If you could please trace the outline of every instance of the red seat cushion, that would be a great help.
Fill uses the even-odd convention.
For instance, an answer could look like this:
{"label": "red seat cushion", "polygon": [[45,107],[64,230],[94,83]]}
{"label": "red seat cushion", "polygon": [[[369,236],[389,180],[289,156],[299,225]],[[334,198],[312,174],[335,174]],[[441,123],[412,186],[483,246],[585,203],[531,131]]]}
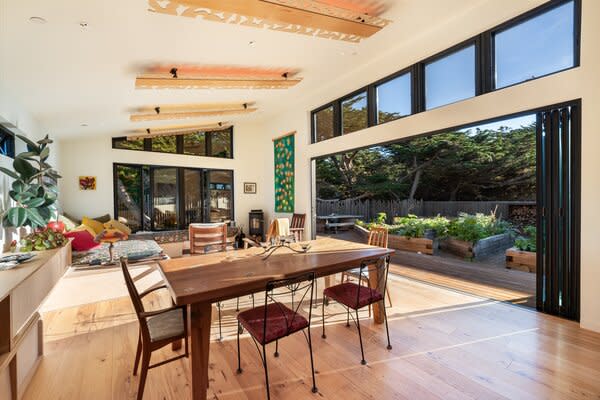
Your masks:
{"label": "red seat cushion", "polygon": [[327,288],[323,292],[325,296],[330,298],[353,309],[358,309],[382,300],[383,298],[382,294],[375,289],[364,286],[359,286],[357,283],[347,282]]}
{"label": "red seat cushion", "polygon": [[78,251],[86,251],[94,248],[99,246],[99,243],[95,242],[93,236],[89,232],[85,230],[79,231],[71,231],[64,234],[65,237],[69,238],[73,238],[72,244],[73,250]]}
{"label": "red seat cushion", "polygon": [[266,334],[264,334],[265,306],[258,307],[239,313],[237,318],[243,327],[261,344],[266,344],[308,327],[309,323],[306,318],[280,303],[272,303],[267,306],[267,313]]}

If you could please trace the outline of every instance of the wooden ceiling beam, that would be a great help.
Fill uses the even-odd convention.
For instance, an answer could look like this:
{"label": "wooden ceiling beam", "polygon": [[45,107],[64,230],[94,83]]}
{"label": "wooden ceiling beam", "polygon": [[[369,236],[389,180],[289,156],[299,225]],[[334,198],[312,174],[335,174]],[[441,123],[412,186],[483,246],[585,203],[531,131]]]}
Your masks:
{"label": "wooden ceiling beam", "polygon": [[161,106],[159,114],[154,110],[150,113],[134,114],[130,115],[130,121],[134,122],[145,121],[173,120],[182,119],[198,118],[210,116],[235,115],[236,114],[248,114],[257,111],[257,108],[244,108],[225,110],[188,111],[174,112],[165,111]]}
{"label": "wooden ceiling beam", "polygon": [[223,130],[230,128],[233,124],[227,122],[201,125],[190,125],[168,126],[153,128],[149,128],[141,130],[139,129],[131,131],[127,136],[127,140],[136,140],[140,139],[164,136],[169,136],[182,135],[197,132],[206,132]]}
{"label": "wooden ceiling beam", "polygon": [[300,83],[302,78],[258,79],[243,77],[212,78],[210,77],[183,77],[174,78],[171,76],[139,75],[136,79],[135,85],[136,89],[208,89],[212,88],[231,89],[235,89],[239,88],[244,89],[286,89]]}
{"label": "wooden ceiling beam", "polygon": [[280,4],[276,2],[265,0],[177,0],[178,3],[193,7],[206,8],[213,10],[226,12],[263,19],[270,21],[282,23],[302,26],[364,37],[369,37],[380,31],[382,27],[364,22],[348,20],[348,19],[308,10]]}

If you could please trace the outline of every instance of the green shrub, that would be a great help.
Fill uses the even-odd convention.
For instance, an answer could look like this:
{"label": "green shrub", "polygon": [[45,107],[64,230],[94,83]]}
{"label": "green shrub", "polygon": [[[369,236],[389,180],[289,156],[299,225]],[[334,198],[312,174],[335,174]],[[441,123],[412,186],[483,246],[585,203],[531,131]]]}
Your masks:
{"label": "green shrub", "polygon": [[374,222],[381,225],[385,225],[387,220],[387,214],[384,212],[379,212]]}
{"label": "green shrub", "polygon": [[536,245],[537,235],[535,226],[526,226],[524,229],[524,235],[520,236],[515,239],[515,247],[522,251],[536,252]]}
{"label": "green shrub", "polygon": [[512,232],[512,227],[510,223],[506,221],[498,219],[493,213],[488,215],[478,213],[474,215],[464,213],[460,213],[458,217],[450,222],[448,228],[448,234],[450,237],[469,242],[474,242],[492,236],[509,232]]}
{"label": "green shrub", "polygon": [[412,238],[424,238],[427,231],[433,231],[437,237],[443,237],[447,235],[447,229],[449,222],[447,218],[439,216],[432,218],[421,218],[411,214],[404,217],[394,217],[394,224],[390,229],[390,233],[396,234]]}

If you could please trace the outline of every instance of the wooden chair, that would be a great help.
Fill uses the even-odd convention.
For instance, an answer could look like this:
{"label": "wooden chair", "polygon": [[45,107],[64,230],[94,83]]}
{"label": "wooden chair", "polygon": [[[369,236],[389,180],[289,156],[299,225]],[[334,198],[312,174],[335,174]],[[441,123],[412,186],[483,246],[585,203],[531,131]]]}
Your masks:
{"label": "wooden chair", "polygon": [[[370,230],[368,241],[368,245],[386,248],[388,247],[389,237],[388,230],[383,227],[375,227]],[[368,277],[362,276],[359,273],[359,269],[351,269],[353,270],[346,271],[342,273],[342,282],[351,280],[349,278],[362,279],[368,279]],[[390,292],[388,287],[386,285],[386,291],[388,298],[389,305],[392,307],[392,302]],[[371,315],[371,308],[369,305],[369,318]]]}
{"label": "wooden chair", "polygon": [[190,254],[205,254],[214,251],[224,251],[227,247],[227,225],[223,223],[216,224],[190,224],[189,227]]}
{"label": "wooden chair", "polygon": [[[190,224],[189,227],[190,249],[190,254],[206,254],[206,253],[223,251],[227,250],[227,223],[216,223],[214,224]],[[223,303],[219,302],[216,305],[218,313],[219,333],[219,340],[223,340],[222,331],[222,319],[221,312]],[[239,297],[237,300],[236,311],[239,311]],[[254,295],[251,295],[253,305],[254,307]]]}
{"label": "wooden chair", "polygon": [[[182,358],[189,356],[188,337],[187,306],[177,306],[155,311],[145,311],[142,299],[150,293],[167,287],[165,285],[151,288],[139,294],[129,271],[126,258],[121,258],[120,262],[126,285],[139,321],[139,334],[134,366],[133,375],[137,375],[138,367],[141,359],[141,372],[137,397],[138,400],[142,400],[148,370]],[[185,353],[181,355],[150,365],[151,353],[167,345],[179,342],[183,339],[185,343]]]}
{"label": "wooden chair", "polygon": [[294,236],[297,242],[304,240],[304,236],[305,224],[306,214],[298,214],[294,213],[291,220],[290,227],[290,231]]}

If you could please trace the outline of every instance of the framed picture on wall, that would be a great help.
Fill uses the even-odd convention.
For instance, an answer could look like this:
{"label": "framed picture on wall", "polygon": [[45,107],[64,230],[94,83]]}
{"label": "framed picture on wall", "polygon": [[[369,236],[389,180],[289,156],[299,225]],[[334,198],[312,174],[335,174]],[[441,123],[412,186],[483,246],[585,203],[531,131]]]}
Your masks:
{"label": "framed picture on wall", "polygon": [[246,182],[243,184],[244,188],[244,193],[247,194],[256,194],[257,192],[257,184],[255,183],[250,182]]}
{"label": "framed picture on wall", "polygon": [[80,176],[79,179],[79,189],[82,190],[96,190],[96,177],[94,176]]}

